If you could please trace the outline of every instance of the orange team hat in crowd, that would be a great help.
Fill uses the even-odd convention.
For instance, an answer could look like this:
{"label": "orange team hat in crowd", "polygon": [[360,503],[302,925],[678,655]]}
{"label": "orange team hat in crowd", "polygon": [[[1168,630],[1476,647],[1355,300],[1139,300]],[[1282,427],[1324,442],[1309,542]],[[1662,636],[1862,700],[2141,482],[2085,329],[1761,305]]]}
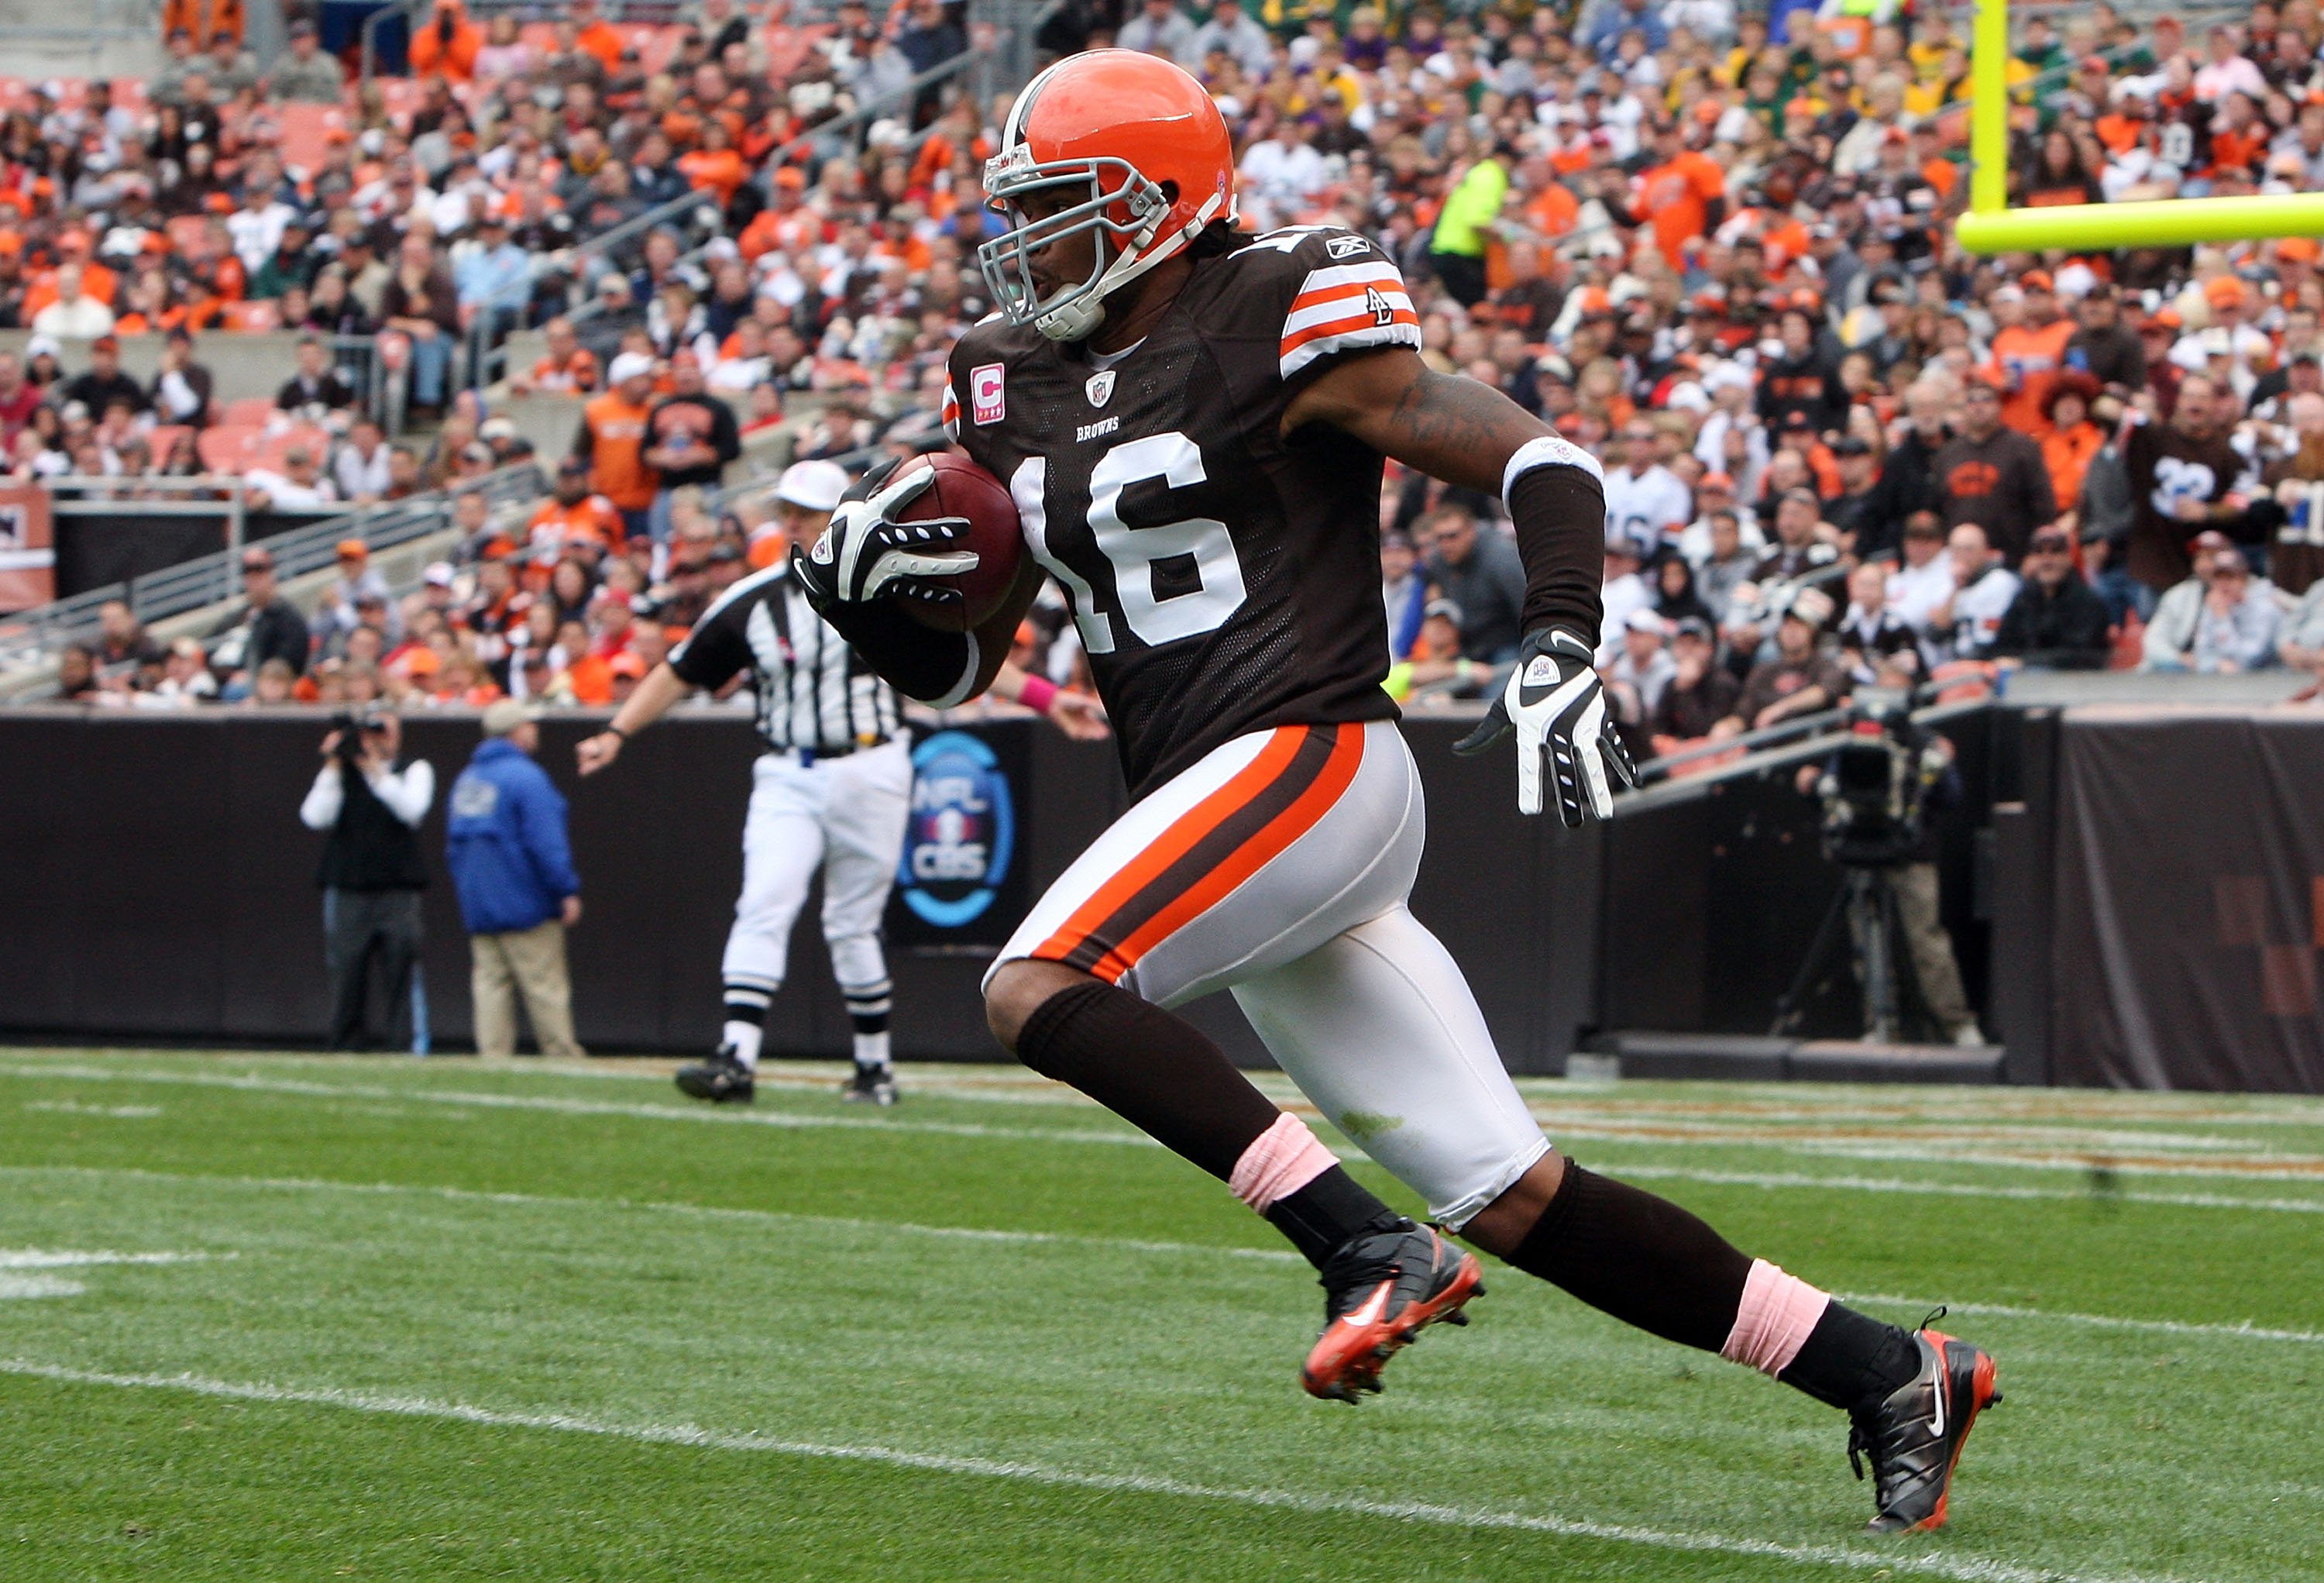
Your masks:
{"label": "orange team hat in crowd", "polygon": [[2204,293],[2207,300],[2214,308],[2242,302],[2246,295],[2242,281],[2232,276],[2221,276],[2214,279],[2205,285]]}
{"label": "orange team hat in crowd", "polygon": [[2300,236],[2280,239],[2276,244],[2275,252],[2278,258],[2314,264],[2323,250],[2315,237]]}

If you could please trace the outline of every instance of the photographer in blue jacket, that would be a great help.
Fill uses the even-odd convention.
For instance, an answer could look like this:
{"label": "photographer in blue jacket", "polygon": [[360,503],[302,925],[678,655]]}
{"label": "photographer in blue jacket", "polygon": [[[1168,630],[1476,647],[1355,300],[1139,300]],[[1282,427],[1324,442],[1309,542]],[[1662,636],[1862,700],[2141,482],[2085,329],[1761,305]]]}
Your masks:
{"label": "photographer in blue jacket", "polygon": [[453,786],[448,803],[447,858],[472,942],[474,1030],[480,1055],[512,1055],[516,1046],[516,995],[521,990],[538,1044],[544,1054],[576,1058],[586,1053],[574,1038],[564,931],[580,921],[581,903],[567,838],[566,801],[533,758],[540,738],[534,711],[522,703],[503,699],[490,705],[483,715],[484,740]]}

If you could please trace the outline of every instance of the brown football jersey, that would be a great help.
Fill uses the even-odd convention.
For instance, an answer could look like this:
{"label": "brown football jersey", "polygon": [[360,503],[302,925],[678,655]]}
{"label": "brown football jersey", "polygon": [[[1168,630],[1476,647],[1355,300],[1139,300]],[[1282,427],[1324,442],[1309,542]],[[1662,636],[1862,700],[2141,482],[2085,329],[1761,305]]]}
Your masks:
{"label": "brown football jersey", "polygon": [[1175,303],[1146,339],[1111,357],[989,318],[961,338],[951,356],[946,422],[970,457],[1010,485],[1033,555],[1064,587],[1111,720],[1133,798],[1180,772],[1230,738],[1267,727],[1391,718],[1397,710],[1380,686],[1389,664],[1377,542],[1382,456],[1339,430],[1316,424],[1285,439],[1279,422],[1298,390],[1342,357],[1420,341],[1418,319],[1395,264],[1367,238],[1335,227],[1294,227],[1200,255]]}

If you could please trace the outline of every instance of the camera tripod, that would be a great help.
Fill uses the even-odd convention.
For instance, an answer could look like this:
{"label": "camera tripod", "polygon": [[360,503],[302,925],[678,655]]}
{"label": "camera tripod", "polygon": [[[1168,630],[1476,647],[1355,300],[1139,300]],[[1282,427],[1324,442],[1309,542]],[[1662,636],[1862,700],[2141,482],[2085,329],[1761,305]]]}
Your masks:
{"label": "camera tripod", "polygon": [[1898,911],[1890,866],[1850,862],[1843,866],[1844,884],[1835,895],[1787,991],[1778,998],[1771,1035],[1781,1036],[1794,1032],[1804,1016],[1804,1004],[1814,990],[1845,926],[1859,966],[1868,1036],[1874,1042],[1894,1042],[1902,1032],[1901,999],[1895,954]]}

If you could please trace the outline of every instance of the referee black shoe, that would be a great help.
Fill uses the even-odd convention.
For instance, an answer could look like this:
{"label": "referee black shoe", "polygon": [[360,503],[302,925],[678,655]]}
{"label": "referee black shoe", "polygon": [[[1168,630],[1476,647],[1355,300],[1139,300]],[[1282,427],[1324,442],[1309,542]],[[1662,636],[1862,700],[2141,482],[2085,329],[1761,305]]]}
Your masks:
{"label": "referee black shoe", "polygon": [[858,1065],[851,1079],[842,1087],[842,1100],[850,1103],[867,1103],[888,1108],[898,1102],[899,1093],[891,1066],[869,1067]]}
{"label": "referee black shoe", "polygon": [[676,1087],[690,1097],[715,1103],[753,1103],[755,1086],[752,1070],[742,1062],[733,1045],[724,1045],[701,1063],[682,1067],[675,1073]]}
{"label": "referee black shoe", "polygon": [[1860,1479],[1864,1474],[1858,1453],[1870,1457],[1877,1512],[1866,1532],[1887,1533],[1935,1530],[1947,1522],[1950,1486],[1967,1438],[1980,1411],[2002,1401],[1994,1358],[1974,1346],[1925,1327],[1914,1336],[1922,1364],[1914,1378],[1886,1397],[1875,1410],[1857,1415],[1849,1441],[1849,1459]]}

